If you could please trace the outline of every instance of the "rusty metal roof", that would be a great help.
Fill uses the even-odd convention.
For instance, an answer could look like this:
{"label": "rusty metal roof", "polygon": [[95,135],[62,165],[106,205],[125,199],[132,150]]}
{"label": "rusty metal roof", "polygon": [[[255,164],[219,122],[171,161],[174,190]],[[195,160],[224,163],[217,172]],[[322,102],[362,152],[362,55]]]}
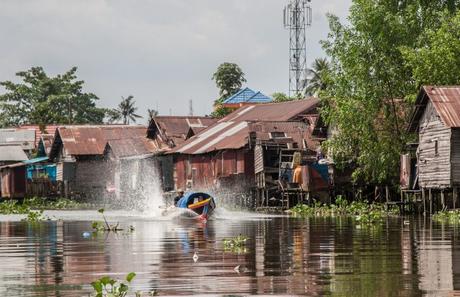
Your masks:
{"label": "rusty metal roof", "polygon": [[160,131],[161,135],[166,143],[173,141],[170,146],[176,146],[182,144],[186,139],[189,132],[192,127],[193,131],[200,130],[204,129],[213,124],[218,120],[210,117],[190,116],[156,116],[151,122],[149,126],[149,131],[158,130]]}
{"label": "rusty metal roof", "polygon": [[319,142],[312,139],[313,127],[303,122],[295,121],[297,122],[255,122],[249,124],[249,132],[255,133],[257,140],[266,141],[270,141],[277,142],[277,140],[283,140],[283,138],[277,138],[273,137],[273,132],[281,132],[285,134],[285,142],[289,142],[296,143],[300,147],[304,146],[302,143],[305,139],[307,147],[312,150],[316,150],[319,146]]}
{"label": "rusty metal roof", "polygon": [[[147,153],[152,153],[156,151],[156,147],[153,142],[146,138],[147,131],[147,127],[143,126],[106,125],[99,126],[79,126],[59,127],[56,132],[55,143],[58,138],[61,141],[67,154],[72,155],[104,155],[106,145],[110,142],[116,146],[116,150],[123,154],[134,147],[137,149],[143,148],[142,154]],[[58,148],[53,144],[51,155],[55,155]]]}
{"label": "rusty metal roof", "polygon": [[408,129],[409,132],[413,132],[417,131],[419,122],[425,110],[428,100],[432,102],[443,123],[448,127],[454,128],[460,127],[460,86],[423,86],[416,100],[414,112],[413,111]]}
{"label": "rusty metal roof", "polygon": [[173,153],[194,154],[200,154],[225,149],[237,149],[245,146],[248,142],[248,137],[250,130],[249,125],[253,122],[281,122],[299,120],[304,118],[307,113],[316,112],[316,108],[319,102],[315,97],[310,99],[279,103],[244,106],[228,115],[211,126],[192,137],[179,146],[172,150]]}
{"label": "rusty metal roof", "polygon": [[144,137],[145,138],[127,139],[123,139],[109,140],[107,144],[110,148],[115,157],[119,158],[123,158],[135,156],[143,156],[152,155],[155,150],[152,146],[152,142],[148,139]]}

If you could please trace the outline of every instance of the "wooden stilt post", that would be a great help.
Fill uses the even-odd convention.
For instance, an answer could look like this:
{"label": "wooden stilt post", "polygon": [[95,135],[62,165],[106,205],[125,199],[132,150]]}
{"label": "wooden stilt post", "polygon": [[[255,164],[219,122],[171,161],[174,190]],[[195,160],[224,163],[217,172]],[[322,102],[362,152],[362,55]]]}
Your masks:
{"label": "wooden stilt post", "polygon": [[441,190],[441,202],[442,210],[446,209],[445,208],[445,201],[444,190]]}
{"label": "wooden stilt post", "polygon": [[423,214],[426,215],[426,195],[425,188],[422,188],[421,191],[422,198],[423,208]]}
{"label": "wooden stilt post", "polygon": [[453,190],[453,209],[456,209],[457,193],[457,187],[454,187]]}
{"label": "wooden stilt post", "polygon": [[429,191],[429,212],[431,216],[433,208],[432,205],[433,207],[432,202],[432,192],[431,188],[427,191]]}
{"label": "wooden stilt post", "polygon": [[385,192],[386,197],[386,201],[388,204],[389,200],[389,187],[387,186],[385,186],[385,190],[386,194]]}

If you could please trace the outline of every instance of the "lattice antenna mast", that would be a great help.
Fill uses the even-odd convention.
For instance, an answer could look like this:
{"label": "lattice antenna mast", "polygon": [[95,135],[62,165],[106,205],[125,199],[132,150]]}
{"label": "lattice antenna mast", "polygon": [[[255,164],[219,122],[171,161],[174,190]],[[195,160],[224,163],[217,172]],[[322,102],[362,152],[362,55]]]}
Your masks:
{"label": "lattice antenna mast", "polygon": [[312,0],[290,0],[289,4],[284,9],[284,27],[290,31],[289,67],[289,96],[296,96],[301,95],[306,86],[307,78],[306,49],[306,27],[311,25],[312,11],[309,4]]}

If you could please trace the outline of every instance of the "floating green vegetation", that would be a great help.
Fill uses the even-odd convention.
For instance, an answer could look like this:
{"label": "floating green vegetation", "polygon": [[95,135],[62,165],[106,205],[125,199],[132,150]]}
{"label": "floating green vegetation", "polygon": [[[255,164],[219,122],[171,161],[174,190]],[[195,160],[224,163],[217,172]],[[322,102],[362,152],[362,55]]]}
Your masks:
{"label": "floating green vegetation", "polygon": [[30,211],[30,207],[26,205],[20,204],[15,200],[7,200],[5,201],[0,203],[0,214],[6,214],[4,215],[13,214],[26,214]]}
{"label": "floating green vegetation", "polygon": [[246,243],[249,238],[241,234],[233,238],[227,238],[223,239],[224,250],[227,251],[238,253],[244,253],[247,251],[246,247]]}
{"label": "floating green vegetation", "polygon": [[85,204],[74,201],[66,198],[51,199],[36,197],[31,198],[27,198],[20,202],[16,200],[7,200],[0,203],[0,214],[28,214],[32,209],[37,210],[70,209],[85,209],[90,208],[91,204]]}
{"label": "floating green vegetation", "polygon": [[27,217],[24,219],[22,220],[31,223],[35,223],[40,222],[46,220],[48,220],[48,218],[43,215],[43,210],[39,210],[37,211],[33,210],[29,210],[28,214],[27,212]]}
{"label": "floating green vegetation", "polygon": [[36,209],[58,210],[67,209],[87,209],[95,206],[87,203],[81,203],[71,199],[63,198],[52,199],[40,197],[34,197],[32,198],[28,198],[24,199],[23,204],[31,208]]}
{"label": "floating green vegetation", "polygon": [[383,204],[374,203],[370,204],[366,202],[359,201],[355,201],[351,203],[341,197],[338,197],[335,204],[327,205],[318,202],[311,206],[308,205],[300,204],[291,209],[291,213],[295,216],[302,217],[315,216],[324,217],[345,216],[349,216],[355,219],[357,223],[366,224],[370,224],[380,222],[389,215],[396,214],[398,210],[394,209],[387,210]]}
{"label": "floating green vegetation", "polygon": [[[119,227],[119,222],[118,222],[114,225],[109,224],[104,214],[105,210],[102,208],[97,211],[102,215],[103,221],[93,221],[92,223],[92,227],[94,232],[114,232],[123,231],[124,229]],[[129,232],[133,232],[134,231],[134,227],[133,226],[129,226],[128,230]]]}
{"label": "floating green vegetation", "polygon": [[[124,297],[128,296],[129,290],[129,285],[136,275],[137,274],[133,272],[126,275],[125,280],[126,282],[115,279],[108,276],[105,276],[91,283],[91,285],[95,291],[93,297]],[[144,295],[143,296],[143,292],[139,291],[134,292],[134,296],[138,297],[147,296],[157,296],[157,290],[153,290]]]}
{"label": "floating green vegetation", "polygon": [[434,221],[449,223],[454,224],[459,224],[460,222],[460,210],[450,210],[446,211],[440,211],[434,214],[432,217]]}

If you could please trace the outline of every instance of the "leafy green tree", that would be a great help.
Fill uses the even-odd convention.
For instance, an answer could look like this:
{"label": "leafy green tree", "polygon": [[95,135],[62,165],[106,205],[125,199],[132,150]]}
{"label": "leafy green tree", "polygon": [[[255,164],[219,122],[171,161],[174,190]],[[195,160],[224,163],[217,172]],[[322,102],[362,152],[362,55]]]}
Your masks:
{"label": "leafy green tree", "polygon": [[290,101],[298,99],[299,98],[294,97],[290,97],[284,93],[282,92],[276,92],[271,95],[272,99],[273,97],[274,102],[283,102]]}
{"label": "leafy green tree", "polygon": [[223,105],[217,105],[214,110],[211,114],[212,117],[217,118],[222,118],[231,113],[232,111],[233,110],[227,107],[221,106]]}
{"label": "leafy green tree", "polygon": [[[436,80],[432,80],[437,74],[430,73],[427,67],[447,69],[452,59],[437,59],[436,64],[421,66],[416,65],[436,54],[444,54],[435,46],[429,32],[436,32],[445,22],[449,22],[460,5],[459,0],[411,0],[401,1],[355,0],[350,8],[349,25],[342,25],[337,17],[329,15],[330,32],[327,40],[322,42],[323,46],[331,61],[330,72],[326,79],[327,88],[320,93],[323,103],[323,116],[338,132],[325,144],[338,164],[357,164],[353,176],[358,181],[384,183],[395,181],[398,173],[399,154],[404,148],[409,136],[405,131],[409,112],[408,105],[415,97],[421,83],[432,81],[440,84],[449,83],[445,76]],[[416,57],[420,51],[424,55]],[[456,46],[452,43],[448,46]]]}
{"label": "leafy green tree", "polygon": [[222,102],[227,98],[233,95],[241,89],[243,83],[246,82],[243,71],[241,69],[237,64],[225,62],[221,64],[213,75],[212,79],[216,82],[216,84],[219,89],[219,99],[215,100],[214,105],[214,110],[211,116],[219,118],[223,117],[231,112],[231,109],[221,106]]}
{"label": "leafy green tree", "polygon": [[136,115],[137,108],[138,109],[135,105],[135,101],[132,99],[135,98],[131,95],[127,97],[126,98],[122,97],[122,101],[119,103],[118,108],[113,111],[115,111],[114,115],[112,119],[115,121],[121,119],[125,125],[126,125],[130,124],[130,120],[131,121],[135,123],[137,118],[141,118],[143,117],[137,114]]}
{"label": "leafy green tree", "polygon": [[241,69],[238,65],[234,63],[230,63],[226,62],[218,66],[217,71],[213,75],[212,79],[216,82],[217,87],[219,88],[219,92],[220,98],[215,103],[221,103],[225,99],[239,91],[241,88],[243,83],[246,82],[243,71]]}
{"label": "leafy green tree", "polygon": [[441,25],[439,29],[435,30],[429,30],[422,36],[426,41],[426,45],[419,48],[414,48],[404,47],[401,49],[406,62],[406,66],[412,69],[413,76],[416,86],[429,85],[456,85],[460,84],[460,11],[453,18],[445,15],[441,21]]}
{"label": "leafy green tree", "polygon": [[52,124],[71,124],[102,123],[105,115],[105,109],[97,108],[95,103],[98,98],[95,94],[83,92],[84,81],[78,80],[76,75],[77,67],[72,68],[63,74],[51,77],[46,74],[42,67],[33,67],[26,71],[22,71],[15,74],[23,81],[20,83],[16,83],[9,81],[0,82],[0,85],[4,87],[7,93],[0,95],[0,126],[14,126],[24,124],[37,124],[41,125]]}
{"label": "leafy green tree", "polygon": [[306,90],[305,91],[306,95],[311,96],[317,96],[319,92],[325,90],[327,86],[326,82],[327,80],[327,76],[330,70],[330,64],[326,58],[317,58],[313,63],[312,68],[308,69],[308,72],[311,77],[307,82]]}

